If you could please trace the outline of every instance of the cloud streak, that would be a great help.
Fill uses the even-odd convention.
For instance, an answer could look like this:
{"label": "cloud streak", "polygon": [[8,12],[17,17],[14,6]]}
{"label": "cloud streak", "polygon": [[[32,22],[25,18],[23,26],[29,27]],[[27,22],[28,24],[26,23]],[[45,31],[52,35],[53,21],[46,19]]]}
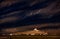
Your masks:
{"label": "cloud streak", "polygon": [[0,23],[3,23],[10,22],[14,21],[18,19],[18,17],[9,17],[1,19],[0,18]]}
{"label": "cloud streak", "polygon": [[0,8],[7,7],[7,6],[11,6],[13,4],[24,1],[22,0],[5,0],[0,3]]}

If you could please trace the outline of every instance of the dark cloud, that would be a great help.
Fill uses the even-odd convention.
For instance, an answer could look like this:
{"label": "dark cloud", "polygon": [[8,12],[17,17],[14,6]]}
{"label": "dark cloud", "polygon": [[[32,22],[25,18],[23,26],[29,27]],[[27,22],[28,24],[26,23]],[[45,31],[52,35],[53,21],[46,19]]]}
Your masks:
{"label": "dark cloud", "polygon": [[[15,27],[22,26],[22,25],[26,27],[24,28],[26,29],[27,24],[28,25],[36,24],[34,25],[41,23],[39,24],[45,23],[57,23],[57,27],[60,22],[60,0],[2,0],[4,1],[0,1],[1,2],[0,5],[0,28],[4,29],[2,28],[8,28]],[[55,25],[56,24],[52,25],[54,28]],[[13,31],[15,28],[12,28]],[[46,28],[45,26],[44,28]],[[49,28],[48,26],[47,28]],[[43,24],[43,25],[44,25],[45,24]],[[46,24],[46,26],[47,26],[47,25]],[[22,28],[21,29],[22,31]],[[42,29],[43,29],[43,28],[42,27]],[[26,26],[25,26],[25,25],[26,25]]]}

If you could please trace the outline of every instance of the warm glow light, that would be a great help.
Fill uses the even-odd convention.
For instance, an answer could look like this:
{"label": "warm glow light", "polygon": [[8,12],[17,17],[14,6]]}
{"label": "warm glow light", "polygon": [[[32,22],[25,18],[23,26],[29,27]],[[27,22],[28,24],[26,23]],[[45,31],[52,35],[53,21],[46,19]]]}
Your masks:
{"label": "warm glow light", "polygon": [[14,34],[9,34],[12,36]]}
{"label": "warm glow light", "polygon": [[36,27],[34,30],[37,31],[38,31]]}

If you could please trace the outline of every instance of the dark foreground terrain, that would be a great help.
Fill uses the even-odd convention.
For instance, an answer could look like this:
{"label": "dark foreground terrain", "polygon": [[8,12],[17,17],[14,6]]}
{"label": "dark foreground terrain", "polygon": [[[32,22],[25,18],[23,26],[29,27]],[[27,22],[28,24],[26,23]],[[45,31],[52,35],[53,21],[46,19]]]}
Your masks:
{"label": "dark foreground terrain", "polygon": [[50,35],[46,36],[40,35],[31,35],[33,36],[29,35],[20,35],[16,36],[0,36],[0,39],[60,39],[60,36],[53,36],[55,35],[51,36],[53,35],[48,36]]}

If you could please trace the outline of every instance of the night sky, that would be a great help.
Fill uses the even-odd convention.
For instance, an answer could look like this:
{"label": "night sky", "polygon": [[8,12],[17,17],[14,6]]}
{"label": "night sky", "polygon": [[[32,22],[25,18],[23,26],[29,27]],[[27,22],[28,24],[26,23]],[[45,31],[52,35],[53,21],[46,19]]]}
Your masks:
{"label": "night sky", "polygon": [[[60,22],[60,0],[0,0],[0,30],[8,28],[12,28],[21,27],[19,28],[27,26],[29,28],[28,26],[30,25],[34,25],[39,24],[37,25],[44,24],[42,25],[46,24],[50,24],[50,25],[46,26],[41,27],[43,26],[40,27],[41,31],[43,29],[60,29],[60,24],[59,26]],[[51,26],[53,24],[54,24],[55,22],[57,25],[56,27],[55,25]],[[51,24],[49,23],[53,23]]]}

